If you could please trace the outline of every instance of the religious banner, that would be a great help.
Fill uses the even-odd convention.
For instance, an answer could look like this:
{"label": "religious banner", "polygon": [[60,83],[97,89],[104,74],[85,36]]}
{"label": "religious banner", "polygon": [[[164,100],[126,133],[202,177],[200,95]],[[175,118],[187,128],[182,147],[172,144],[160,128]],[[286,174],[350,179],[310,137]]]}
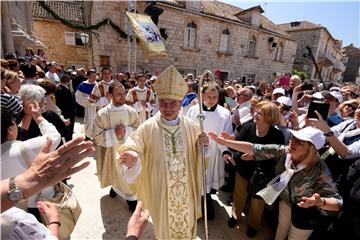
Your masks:
{"label": "religious banner", "polygon": [[152,21],[150,16],[134,13],[126,12],[134,32],[139,39],[143,46],[145,55],[150,58],[157,57],[167,58],[168,56],[166,52],[165,46],[162,40],[161,36],[157,27]]}

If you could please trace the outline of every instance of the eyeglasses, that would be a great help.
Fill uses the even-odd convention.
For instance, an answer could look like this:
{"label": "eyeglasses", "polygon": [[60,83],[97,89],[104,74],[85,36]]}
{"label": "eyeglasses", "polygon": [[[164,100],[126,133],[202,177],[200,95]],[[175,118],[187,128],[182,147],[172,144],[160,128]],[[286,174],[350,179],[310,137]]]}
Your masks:
{"label": "eyeglasses", "polygon": [[291,136],[289,140],[294,143],[296,144],[303,145],[307,142],[302,140],[301,140],[293,136]]}

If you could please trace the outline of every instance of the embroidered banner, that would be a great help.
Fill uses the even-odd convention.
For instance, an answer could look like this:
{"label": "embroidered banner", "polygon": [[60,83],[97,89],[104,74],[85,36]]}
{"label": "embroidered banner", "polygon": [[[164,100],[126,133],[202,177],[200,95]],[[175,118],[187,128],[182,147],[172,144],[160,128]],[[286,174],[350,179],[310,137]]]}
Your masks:
{"label": "embroidered banner", "polygon": [[144,48],[145,55],[150,58],[157,57],[166,58],[168,57],[165,46],[158,29],[151,19],[150,16],[139,14],[134,13],[126,12],[134,32],[139,39]]}

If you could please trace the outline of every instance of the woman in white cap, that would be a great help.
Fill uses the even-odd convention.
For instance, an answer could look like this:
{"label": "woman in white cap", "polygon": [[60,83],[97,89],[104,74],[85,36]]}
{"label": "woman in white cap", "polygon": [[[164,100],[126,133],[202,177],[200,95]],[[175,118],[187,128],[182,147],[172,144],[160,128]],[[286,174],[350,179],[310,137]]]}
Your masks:
{"label": "woman in white cap", "polygon": [[288,146],[276,145],[263,145],[246,142],[230,140],[230,137],[226,133],[219,136],[213,133],[208,133],[209,137],[218,143],[248,154],[253,156],[250,158],[247,157],[243,160],[254,160],[275,158],[277,162],[275,169],[278,176],[268,183],[267,187],[257,193],[260,196],[269,204],[273,204],[279,195],[280,199],[279,212],[279,222],[275,239],[307,239],[313,231],[316,225],[321,223],[320,221],[309,223],[310,218],[302,216],[298,218],[299,214],[292,214],[292,212],[301,213],[301,208],[307,208],[314,207],[313,215],[320,216],[320,213],[325,214],[339,211],[343,201],[337,190],[332,178],[328,174],[328,170],[325,164],[320,159],[318,151],[325,143],[325,139],[323,133],[319,130],[312,127],[307,127],[298,131],[291,130],[292,136],[290,139]]}

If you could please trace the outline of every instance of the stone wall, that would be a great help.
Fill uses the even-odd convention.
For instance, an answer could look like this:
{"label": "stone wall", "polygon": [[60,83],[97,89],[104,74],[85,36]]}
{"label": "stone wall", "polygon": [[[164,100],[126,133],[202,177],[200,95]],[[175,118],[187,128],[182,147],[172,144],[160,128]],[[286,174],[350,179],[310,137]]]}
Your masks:
{"label": "stone wall", "polygon": [[45,50],[48,60],[55,61],[60,64],[64,64],[66,66],[74,65],[77,66],[84,66],[88,69],[91,65],[91,53],[89,49],[83,46],[77,46],[65,45],[65,32],[79,32],[79,30],[73,29],[68,27],[57,21],[51,20],[38,19],[34,19],[33,26],[35,33],[47,47],[49,48]]}

